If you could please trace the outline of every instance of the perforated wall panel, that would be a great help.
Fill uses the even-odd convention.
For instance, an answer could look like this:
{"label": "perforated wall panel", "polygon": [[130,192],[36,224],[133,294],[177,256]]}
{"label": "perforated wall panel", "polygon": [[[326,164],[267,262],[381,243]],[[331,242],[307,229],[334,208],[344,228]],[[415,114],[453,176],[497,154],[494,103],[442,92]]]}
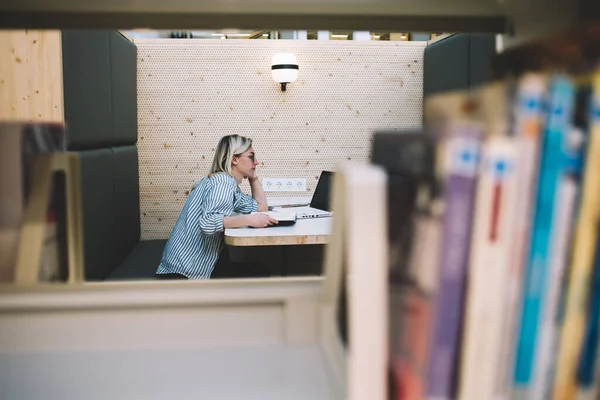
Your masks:
{"label": "perforated wall panel", "polygon": [[[235,133],[251,137],[260,165],[258,173],[262,178],[307,178],[307,192],[266,193],[270,196],[305,196],[313,192],[321,170],[335,170],[338,165],[349,160],[363,162],[368,161],[372,132],[379,129],[399,129],[420,127],[422,122],[423,64],[424,43],[397,42],[307,41],[264,40],[164,40],[138,41],[138,136],[142,240],[168,238],[193,183],[207,173],[218,141],[222,136]],[[270,62],[275,52],[294,52],[299,63],[299,78],[284,91],[271,79]],[[245,181],[241,189],[249,193],[249,186]]]}

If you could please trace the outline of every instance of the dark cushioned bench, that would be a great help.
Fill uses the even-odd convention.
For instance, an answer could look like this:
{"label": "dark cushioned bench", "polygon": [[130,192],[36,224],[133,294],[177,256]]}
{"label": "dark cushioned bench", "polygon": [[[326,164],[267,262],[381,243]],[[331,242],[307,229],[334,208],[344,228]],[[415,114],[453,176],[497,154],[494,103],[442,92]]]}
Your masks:
{"label": "dark cushioned bench", "polygon": [[79,151],[82,181],[82,196],[84,243],[85,279],[95,281],[109,279],[153,279],[161,257],[166,240],[140,241],[140,221],[137,147],[133,145],[113,148]]}
{"label": "dark cushioned bench", "polygon": [[65,118],[67,126],[68,150],[79,153],[82,179],[83,237],[85,279],[89,281],[100,281],[108,279],[153,279],[166,241],[140,242],[140,219],[137,142],[137,47],[116,30],[63,30],[62,35],[62,46]]}
{"label": "dark cushioned bench", "polygon": [[163,250],[167,240],[156,240],[142,241],[138,243],[130,254],[108,275],[107,279],[110,280],[149,279],[155,279],[155,273],[158,265],[161,259]]}

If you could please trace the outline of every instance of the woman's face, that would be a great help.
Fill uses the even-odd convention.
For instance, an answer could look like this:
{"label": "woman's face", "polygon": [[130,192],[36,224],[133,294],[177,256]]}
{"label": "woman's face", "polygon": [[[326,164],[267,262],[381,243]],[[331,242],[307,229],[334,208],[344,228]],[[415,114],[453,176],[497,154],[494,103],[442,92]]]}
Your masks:
{"label": "woman's face", "polygon": [[252,147],[251,147],[243,153],[237,156],[234,156],[234,167],[245,177],[253,177],[255,173],[256,167],[258,163],[255,156],[255,153]]}

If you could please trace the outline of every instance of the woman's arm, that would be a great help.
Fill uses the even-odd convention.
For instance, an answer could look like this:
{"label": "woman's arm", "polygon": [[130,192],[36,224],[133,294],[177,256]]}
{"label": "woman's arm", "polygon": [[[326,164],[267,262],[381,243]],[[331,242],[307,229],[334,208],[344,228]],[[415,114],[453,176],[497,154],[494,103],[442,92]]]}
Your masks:
{"label": "woman's arm", "polygon": [[223,225],[225,229],[234,228],[238,228],[245,227],[250,225],[250,221],[248,221],[248,219],[249,215],[240,215],[238,216],[227,216],[223,218]]}
{"label": "woman's arm", "polygon": [[[224,174],[217,174],[208,180],[203,188],[207,193],[205,201],[198,200],[198,207],[203,207],[200,211],[199,227],[202,232],[207,235],[213,235],[222,232],[225,228],[223,225],[223,218],[233,213],[234,194],[237,187],[233,178],[229,177]],[[202,194],[195,194],[198,199],[202,198]]]}
{"label": "woman's arm", "polygon": [[252,196],[256,201],[258,205],[257,211],[262,212],[268,211],[268,207],[266,197],[259,178],[256,176],[252,178],[248,178],[250,183]]}
{"label": "woman's arm", "polygon": [[277,224],[278,222],[276,219],[266,214],[256,214],[252,215],[245,215],[226,217],[223,218],[223,225],[225,229],[232,228],[237,228],[249,226],[256,228],[263,228],[268,226]]}

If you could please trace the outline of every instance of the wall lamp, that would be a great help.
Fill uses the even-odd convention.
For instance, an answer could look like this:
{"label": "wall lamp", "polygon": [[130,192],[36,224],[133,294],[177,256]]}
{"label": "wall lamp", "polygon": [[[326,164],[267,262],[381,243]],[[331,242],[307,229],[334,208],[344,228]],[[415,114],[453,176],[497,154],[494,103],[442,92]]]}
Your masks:
{"label": "wall lamp", "polygon": [[281,85],[281,90],[286,92],[286,85],[297,80],[299,68],[295,55],[292,53],[276,53],[272,59],[271,68],[273,80]]}

